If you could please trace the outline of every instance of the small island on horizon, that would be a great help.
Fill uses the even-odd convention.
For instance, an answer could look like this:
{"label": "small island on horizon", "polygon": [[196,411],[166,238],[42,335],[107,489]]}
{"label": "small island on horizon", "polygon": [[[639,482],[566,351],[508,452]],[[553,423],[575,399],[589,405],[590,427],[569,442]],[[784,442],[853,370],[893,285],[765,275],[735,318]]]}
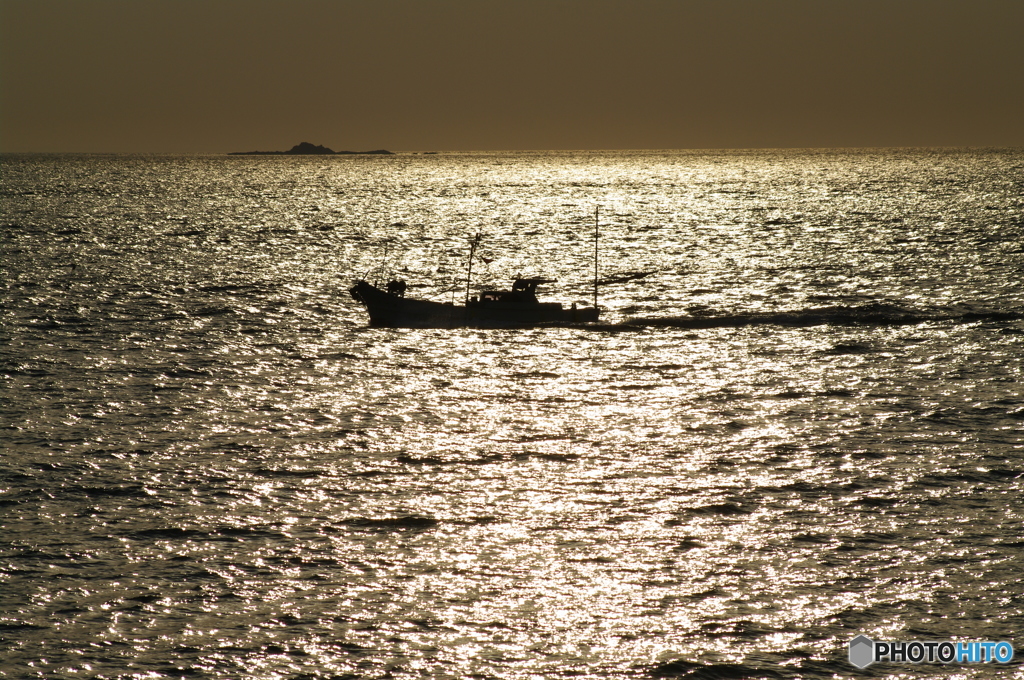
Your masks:
{"label": "small island on horizon", "polygon": [[369,155],[375,154],[380,155],[392,155],[393,152],[383,149],[367,151],[334,151],[327,147],[306,142],[303,142],[294,146],[289,151],[261,151],[231,152],[227,155]]}

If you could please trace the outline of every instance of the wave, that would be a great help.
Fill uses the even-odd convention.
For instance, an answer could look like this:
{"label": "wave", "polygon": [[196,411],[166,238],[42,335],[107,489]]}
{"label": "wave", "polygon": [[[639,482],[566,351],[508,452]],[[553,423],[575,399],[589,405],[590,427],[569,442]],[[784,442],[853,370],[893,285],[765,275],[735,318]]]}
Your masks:
{"label": "wave", "polygon": [[412,531],[431,529],[437,527],[440,523],[437,519],[419,515],[407,515],[397,517],[375,518],[354,517],[343,521],[342,523],[352,528],[382,531],[399,530],[414,530]]}
{"label": "wave", "polygon": [[682,660],[676,660],[671,662],[660,664],[650,670],[650,675],[659,678],[685,678],[689,680],[738,680],[746,678],[784,678],[793,676],[778,670],[764,667],[764,665],[752,665],[733,663],[720,663],[704,664],[687,662]]}
{"label": "wave", "polygon": [[830,678],[840,674],[846,675],[849,667],[844,660],[834,659],[821,660],[813,658],[805,650],[792,650],[786,654],[767,654],[746,659],[741,663],[717,662],[706,663],[690,662],[683,659],[678,659],[656,665],[648,670],[649,676],[656,678],[674,678],[689,680],[737,680],[749,678],[786,680],[795,680],[812,677]]}
{"label": "wave", "polygon": [[1024,310],[1003,311],[981,310],[960,306],[930,310],[923,310],[885,303],[868,303],[856,306],[834,306],[810,308],[805,310],[700,316],[634,317],[617,324],[606,324],[602,326],[611,329],[623,329],[653,327],[668,327],[692,329],[723,328],[768,325],[803,327],[824,325],[854,326],[858,325],[879,326],[911,325],[929,322],[944,321],[964,323],[1014,321],[1024,318]]}

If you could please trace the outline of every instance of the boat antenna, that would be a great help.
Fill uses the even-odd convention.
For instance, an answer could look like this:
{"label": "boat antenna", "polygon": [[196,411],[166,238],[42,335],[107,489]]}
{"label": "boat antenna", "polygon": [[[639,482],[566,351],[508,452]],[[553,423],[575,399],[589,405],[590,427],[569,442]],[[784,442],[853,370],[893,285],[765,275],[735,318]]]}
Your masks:
{"label": "boat antenna", "polygon": [[386,268],[390,239],[385,239],[383,242],[383,253],[378,264],[375,266],[371,266],[362,279],[365,280],[372,274],[374,275],[374,285],[379,285],[379,278]]}
{"label": "boat antenna", "polygon": [[599,230],[599,206],[595,206],[595,221],[594,244],[594,308],[597,309],[598,305],[598,252]]}
{"label": "boat antenna", "polygon": [[482,237],[482,234],[478,232],[472,239],[469,257],[467,267],[467,276],[465,302],[468,306],[470,295],[471,273],[475,251]]}

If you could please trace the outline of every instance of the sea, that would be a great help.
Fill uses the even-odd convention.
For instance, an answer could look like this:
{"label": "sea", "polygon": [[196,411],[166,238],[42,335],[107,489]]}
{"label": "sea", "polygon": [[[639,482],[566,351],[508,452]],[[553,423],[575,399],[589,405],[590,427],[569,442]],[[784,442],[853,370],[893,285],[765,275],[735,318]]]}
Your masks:
{"label": "sea", "polygon": [[[818,150],[463,152],[328,156],[5,154],[0,164],[0,678],[344,680],[363,679],[1024,678],[1024,149],[826,149]],[[453,302],[521,276],[547,278],[542,300],[593,305],[596,271],[600,323],[515,329],[375,329],[348,291],[355,280],[404,279],[411,297]],[[912,660],[914,642],[1013,653]],[[862,635],[876,655],[855,666],[850,644]],[[481,238],[468,278],[470,243]]]}

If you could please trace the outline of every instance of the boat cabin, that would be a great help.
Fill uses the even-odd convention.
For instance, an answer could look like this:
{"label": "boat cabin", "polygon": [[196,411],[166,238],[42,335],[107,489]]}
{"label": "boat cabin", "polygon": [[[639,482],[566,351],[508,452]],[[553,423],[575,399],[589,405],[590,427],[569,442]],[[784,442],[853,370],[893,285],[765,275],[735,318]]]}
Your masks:
{"label": "boat cabin", "polygon": [[546,283],[551,283],[555,280],[541,278],[516,278],[513,283],[512,290],[494,290],[482,291],[476,304],[483,305],[499,304],[504,305],[534,305],[539,304],[536,295],[537,286]]}

